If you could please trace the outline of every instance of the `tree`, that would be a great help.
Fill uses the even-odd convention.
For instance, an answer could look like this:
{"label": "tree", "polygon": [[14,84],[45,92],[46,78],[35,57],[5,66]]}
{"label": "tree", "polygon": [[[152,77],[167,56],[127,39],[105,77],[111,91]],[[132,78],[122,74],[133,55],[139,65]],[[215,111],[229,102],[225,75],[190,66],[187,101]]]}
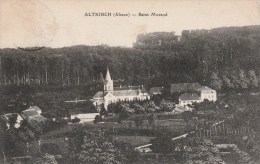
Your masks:
{"label": "tree", "polygon": [[184,148],[185,153],[184,154],[183,163],[189,163],[187,164],[198,163],[224,163],[220,156],[219,157],[219,152],[218,150],[210,140],[202,139],[193,139],[192,141],[188,141],[188,145],[187,143],[185,150]]}
{"label": "tree", "polygon": [[234,88],[234,86],[232,82],[231,84],[231,80],[225,75],[222,76],[223,84],[223,85],[227,87],[228,88]]}
{"label": "tree", "polygon": [[121,153],[124,154],[127,159],[128,162],[126,163],[133,163],[137,161],[139,157],[139,155],[140,155],[138,151],[135,150],[134,146],[129,143],[121,142],[116,142],[114,143],[115,147],[120,148]]}
{"label": "tree", "polygon": [[151,127],[152,125],[153,130],[155,128],[156,116],[156,115],[152,113],[152,115],[151,113],[148,117],[148,122]]}
{"label": "tree", "polygon": [[136,127],[140,127],[143,123],[143,118],[141,117],[135,117],[134,120]]}
{"label": "tree", "polygon": [[96,115],[94,121],[94,123],[98,123],[102,121],[102,117],[100,115]]}
{"label": "tree", "polygon": [[152,145],[151,148],[153,152],[158,153],[166,154],[170,154],[174,153],[175,145],[175,144],[172,140],[170,136],[166,135],[162,135],[164,134],[158,136],[154,139],[153,139],[150,141]]}
{"label": "tree", "polygon": [[111,141],[108,137],[104,136],[103,132],[102,131],[90,132],[86,132],[84,131],[80,133],[82,134],[78,134],[75,138],[70,141],[70,148],[72,155],[73,161],[76,163],[98,164],[103,163],[110,163],[112,164],[125,163],[127,162],[127,158],[122,154],[121,150],[116,147]]}
{"label": "tree", "polygon": [[131,106],[134,110],[136,115],[137,114],[144,114],[145,112],[145,108],[139,104],[137,103],[135,103]]}
{"label": "tree", "polygon": [[53,143],[43,143],[41,146],[41,152],[44,154],[48,153],[54,155],[60,155],[60,153],[61,153],[58,145]]}
{"label": "tree", "polygon": [[155,105],[156,104],[152,101],[150,101],[146,103],[145,102],[144,106],[146,113],[160,112],[158,111],[160,111],[160,107]]}
{"label": "tree", "polygon": [[70,121],[73,123],[79,123],[81,120],[77,117],[76,117]]}
{"label": "tree", "polygon": [[160,103],[160,107],[162,111],[169,112],[174,110],[175,106],[176,105],[172,102],[168,100],[169,101],[165,100],[162,100]]}
{"label": "tree", "polygon": [[8,121],[8,122],[10,126],[10,128],[14,129],[15,127],[16,122],[17,124],[17,117],[18,116],[14,115],[10,117]]}
{"label": "tree", "polygon": [[51,155],[47,153],[40,158],[36,159],[35,163],[38,164],[58,164],[58,162],[56,160],[54,155]]}
{"label": "tree", "polygon": [[210,84],[214,89],[219,90],[222,88],[223,82],[218,76],[218,73],[216,72],[212,72],[210,80],[211,80]]}
{"label": "tree", "polygon": [[256,75],[255,70],[249,70],[248,74],[249,82],[250,80],[250,85],[255,88],[256,87],[258,87],[258,79]]}
{"label": "tree", "polygon": [[240,85],[242,88],[248,88],[248,86],[250,82],[248,78],[247,78],[245,73],[244,70],[240,69],[239,71]]}
{"label": "tree", "polygon": [[105,108],[103,104],[101,107],[100,114],[100,116],[107,116],[108,114],[108,112]]}

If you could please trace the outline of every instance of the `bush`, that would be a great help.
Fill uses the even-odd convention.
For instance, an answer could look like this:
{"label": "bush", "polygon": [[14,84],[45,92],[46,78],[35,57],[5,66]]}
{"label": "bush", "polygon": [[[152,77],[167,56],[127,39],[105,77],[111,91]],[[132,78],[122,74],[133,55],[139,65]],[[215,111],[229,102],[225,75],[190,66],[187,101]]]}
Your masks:
{"label": "bush", "polygon": [[59,155],[60,153],[60,151],[59,146],[53,143],[45,143],[41,145],[41,150],[43,154],[47,154],[46,153],[54,155]]}
{"label": "bush", "polygon": [[80,119],[77,117],[76,117],[70,121],[73,123],[77,123],[80,122]]}
{"label": "bush", "polygon": [[100,115],[96,115],[95,118],[94,123],[98,123],[102,121],[102,117]]}
{"label": "bush", "polygon": [[44,133],[57,129],[62,127],[68,124],[69,123],[65,120],[58,121],[54,121],[50,119],[49,119],[44,123],[43,127],[43,131]]}

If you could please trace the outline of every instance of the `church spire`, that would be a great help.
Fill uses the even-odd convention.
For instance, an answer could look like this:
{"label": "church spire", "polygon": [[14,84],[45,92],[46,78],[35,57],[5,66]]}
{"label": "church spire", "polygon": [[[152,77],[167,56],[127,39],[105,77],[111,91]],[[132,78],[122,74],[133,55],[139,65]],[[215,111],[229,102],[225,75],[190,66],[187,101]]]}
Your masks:
{"label": "church spire", "polygon": [[107,71],[105,79],[104,87],[104,91],[112,91],[113,89],[113,80],[111,78],[108,67],[107,66]]}
{"label": "church spire", "polygon": [[107,71],[105,79],[107,81],[111,81],[112,80],[110,74],[108,67],[107,66]]}

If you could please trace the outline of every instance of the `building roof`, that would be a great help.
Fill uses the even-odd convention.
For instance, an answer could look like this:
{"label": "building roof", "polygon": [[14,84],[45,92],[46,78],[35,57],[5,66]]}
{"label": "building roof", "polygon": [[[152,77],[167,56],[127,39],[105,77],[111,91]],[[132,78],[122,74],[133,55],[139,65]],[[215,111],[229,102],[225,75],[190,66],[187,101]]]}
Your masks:
{"label": "building roof", "polygon": [[112,88],[116,91],[117,90],[130,90],[130,89],[134,90],[141,89],[141,87],[139,86],[132,86],[128,85],[130,86],[124,86],[116,87]]}
{"label": "building roof", "polygon": [[107,67],[107,71],[105,79],[107,81],[111,81],[112,80],[110,74],[109,69]]}
{"label": "building roof", "polygon": [[200,100],[200,99],[199,95],[195,93],[190,93],[192,94],[188,93],[184,93],[186,94],[181,94],[179,98],[181,101],[192,100]]}
{"label": "building roof", "polygon": [[206,86],[203,86],[197,89],[199,91],[215,91],[215,90],[210,88]]}
{"label": "building roof", "polygon": [[13,117],[18,117],[18,113],[7,113],[9,114],[5,114],[0,117],[8,119],[10,118]]}
{"label": "building roof", "polygon": [[141,90],[135,89],[136,90],[132,89],[122,90],[117,90],[109,91],[105,92],[105,95],[104,95],[103,91],[99,91],[95,94],[93,98],[103,98],[103,96],[107,95],[108,93],[112,94],[112,95],[117,97],[124,96],[138,96],[140,92],[141,93],[145,93],[149,94],[148,93],[143,87]]}
{"label": "building roof", "polygon": [[202,87],[201,86],[199,83],[180,83],[178,84],[171,84],[171,93],[177,92],[181,93],[179,92],[185,92],[190,90],[192,91],[193,89],[193,91],[198,89]]}
{"label": "building roof", "polygon": [[22,111],[22,112],[25,116],[30,117],[35,116],[40,114],[35,110],[24,110],[26,111]]}
{"label": "building roof", "polygon": [[163,89],[163,87],[152,87],[149,92],[151,93],[149,94],[161,94]]}
{"label": "building roof", "polygon": [[141,90],[141,93],[147,93],[148,95],[148,93],[143,87]]}
{"label": "building roof", "polygon": [[111,94],[117,97],[124,96],[136,96],[141,92],[137,90],[118,90],[116,91],[110,91]]}
{"label": "building roof", "polygon": [[31,116],[30,121],[35,120],[39,122],[43,122],[47,120],[46,118],[40,115],[36,115],[32,117]]}
{"label": "building roof", "polygon": [[27,110],[26,108],[26,112],[28,110],[34,110],[38,112],[41,112],[41,109],[37,106],[30,106]]}
{"label": "building roof", "polygon": [[92,97],[95,98],[103,98],[104,94],[103,95],[103,91],[99,91]]}
{"label": "building roof", "polygon": [[17,113],[7,113],[9,114],[5,114],[0,117],[4,120],[4,121],[9,122],[10,119],[13,118],[17,118],[17,123],[20,123],[21,120],[23,120],[19,114]]}
{"label": "building roof", "polygon": [[108,84],[107,83],[112,81],[108,67],[107,69],[106,76],[104,82],[104,84]]}
{"label": "building roof", "polygon": [[82,113],[82,108],[73,108],[69,109],[69,114],[72,114],[70,115],[75,114],[82,114],[83,112]]}

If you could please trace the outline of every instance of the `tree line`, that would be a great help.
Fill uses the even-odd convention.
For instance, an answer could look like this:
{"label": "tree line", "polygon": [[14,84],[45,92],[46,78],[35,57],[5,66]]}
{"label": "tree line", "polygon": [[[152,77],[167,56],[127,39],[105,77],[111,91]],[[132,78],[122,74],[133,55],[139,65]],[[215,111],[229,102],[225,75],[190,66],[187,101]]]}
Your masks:
{"label": "tree line", "polygon": [[237,71],[243,70],[245,72],[251,71],[250,75],[259,80],[259,75],[260,31],[260,26],[248,26],[244,27],[236,27],[220,28],[209,30],[184,30],[181,36],[177,36],[174,32],[166,33],[155,33],[143,34],[138,36],[133,48],[115,47],[110,47],[105,45],[95,46],[86,46],[82,45],[69,47],[57,48],[45,48],[34,51],[27,51],[19,49],[0,49],[0,85],[4,86],[11,85],[57,85],[61,86],[72,85],[99,84],[102,80],[108,65],[116,86],[117,85],[139,85],[144,84],[149,87],[154,86],[169,85],[170,83],[187,82],[199,82],[208,86],[211,82],[210,75],[214,72],[222,72],[229,69],[233,69]]}

